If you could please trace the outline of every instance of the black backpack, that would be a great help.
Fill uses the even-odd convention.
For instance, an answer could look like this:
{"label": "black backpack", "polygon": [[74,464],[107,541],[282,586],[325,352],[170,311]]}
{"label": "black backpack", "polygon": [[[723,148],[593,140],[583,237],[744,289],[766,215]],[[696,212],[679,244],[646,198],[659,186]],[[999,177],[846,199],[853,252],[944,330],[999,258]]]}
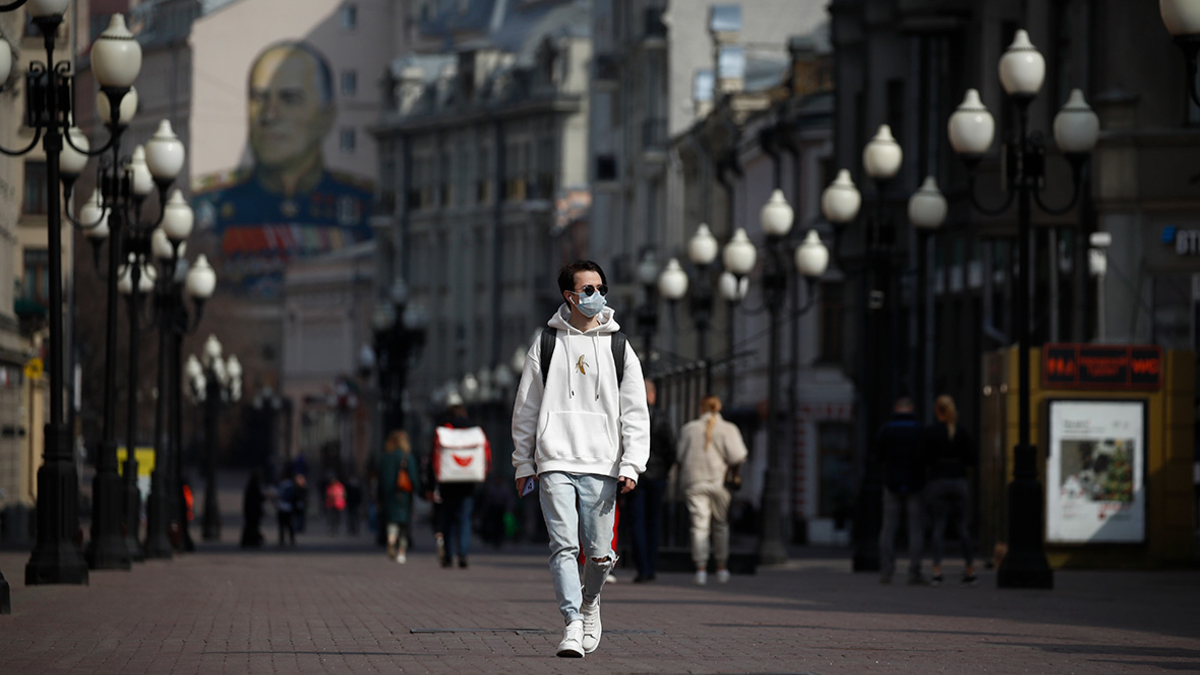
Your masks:
{"label": "black backpack", "polygon": [[[556,343],[557,329],[546,326],[541,333],[540,358],[541,372],[544,388],[548,377],[548,372]],[[627,336],[621,332],[612,333],[611,346],[619,389],[623,381]]]}

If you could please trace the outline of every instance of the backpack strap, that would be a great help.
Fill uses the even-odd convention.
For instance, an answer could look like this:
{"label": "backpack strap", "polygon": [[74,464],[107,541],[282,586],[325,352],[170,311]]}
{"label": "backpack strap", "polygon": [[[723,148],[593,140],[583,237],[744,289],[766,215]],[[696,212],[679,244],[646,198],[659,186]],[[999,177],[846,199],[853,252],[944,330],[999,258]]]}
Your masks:
{"label": "backpack strap", "polygon": [[617,332],[612,335],[611,342],[612,353],[615,367],[618,386],[619,390],[622,384],[625,368],[625,363],[626,345],[628,341],[627,336],[622,332]]}
{"label": "backpack strap", "polygon": [[545,387],[552,358],[556,343],[557,330],[548,326],[543,328],[541,335],[540,356],[540,364],[543,383],[543,387]]}
{"label": "backpack strap", "polygon": [[[557,330],[547,326],[541,332],[540,359],[541,372],[544,388],[546,384],[552,357],[556,344]],[[620,388],[624,378],[626,346],[629,339],[623,332],[617,332],[612,335],[611,346],[618,386]]]}

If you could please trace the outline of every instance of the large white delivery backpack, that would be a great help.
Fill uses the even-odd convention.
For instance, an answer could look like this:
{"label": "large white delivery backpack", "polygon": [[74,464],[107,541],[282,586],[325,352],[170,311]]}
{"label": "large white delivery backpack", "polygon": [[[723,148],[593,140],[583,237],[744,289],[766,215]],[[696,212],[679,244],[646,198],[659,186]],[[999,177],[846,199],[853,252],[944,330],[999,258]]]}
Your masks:
{"label": "large white delivery backpack", "polygon": [[436,429],[434,448],[435,468],[438,483],[481,483],[485,481],[489,460],[490,448],[485,432],[479,427],[457,428],[442,426]]}

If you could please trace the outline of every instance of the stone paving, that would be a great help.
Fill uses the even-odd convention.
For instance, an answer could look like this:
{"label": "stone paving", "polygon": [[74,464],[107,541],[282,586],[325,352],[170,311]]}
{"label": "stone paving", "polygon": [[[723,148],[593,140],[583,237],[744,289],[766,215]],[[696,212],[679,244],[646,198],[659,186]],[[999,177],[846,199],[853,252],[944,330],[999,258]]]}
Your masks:
{"label": "stone paving", "polygon": [[1131,673],[1200,672],[1200,574],[1193,572],[1060,572],[1051,592],[997,590],[988,572],[976,588],[881,586],[874,575],[851,574],[845,559],[811,554],[782,567],[735,578],[727,585],[692,586],[688,575],[662,575],[657,583],[632,585],[627,569],[602,595],[605,634],[600,650],[581,661],[553,657],[561,629],[543,554],[533,547],[474,554],[470,569],[441,569],[428,553],[415,553],[403,567],[389,560],[368,541],[309,535],[293,550],[238,551],[228,542],[173,560],[138,564],[132,572],[94,572],[89,587],[22,586],[23,552],[0,552],[0,567],[12,584],[13,614],[0,617],[0,674],[9,675],[64,673],[652,673]]}
{"label": "stone paving", "polygon": [[313,519],[295,549],[237,550],[237,528],[227,521],[222,542],[201,545],[196,553],[136,565],[131,572],[92,572],[90,586],[23,586],[27,551],[0,550],[0,568],[12,587],[12,615],[0,616],[0,675],[80,674],[413,673],[1047,673],[1064,674],[1200,672],[1200,571],[1058,571],[1054,591],[997,590],[994,573],[982,571],[980,585],[970,589],[953,583],[961,569],[947,566],[947,585],[937,588],[879,584],[876,574],[851,574],[846,551],[797,548],[790,563],[749,576],[735,575],[728,585],[693,586],[689,574],[662,574],[654,584],[631,584],[632,570],[618,569],[619,583],[607,586],[602,597],[605,634],[599,650],[580,661],[553,656],[562,629],[541,545],[476,550],[469,569],[440,569],[428,550],[412,552],[407,565],[392,563],[366,536],[330,538],[319,520]]}

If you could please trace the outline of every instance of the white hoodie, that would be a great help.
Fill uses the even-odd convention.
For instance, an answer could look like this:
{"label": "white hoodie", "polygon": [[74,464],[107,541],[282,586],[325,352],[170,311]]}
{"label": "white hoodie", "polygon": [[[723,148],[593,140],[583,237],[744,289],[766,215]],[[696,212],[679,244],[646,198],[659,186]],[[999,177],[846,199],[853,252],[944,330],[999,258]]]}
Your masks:
{"label": "white hoodie", "polygon": [[631,345],[626,344],[625,371],[619,392],[612,352],[612,334],[620,331],[612,308],[602,309],[597,326],[583,333],[569,324],[570,311],[565,302],[547,323],[557,331],[555,348],[544,388],[541,370],[541,336],[535,339],[528,352],[513,411],[512,433],[514,446],[512,458],[516,479],[552,471],[626,477],[635,481],[644,470],[649,454],[649,415],[641,364]]}

